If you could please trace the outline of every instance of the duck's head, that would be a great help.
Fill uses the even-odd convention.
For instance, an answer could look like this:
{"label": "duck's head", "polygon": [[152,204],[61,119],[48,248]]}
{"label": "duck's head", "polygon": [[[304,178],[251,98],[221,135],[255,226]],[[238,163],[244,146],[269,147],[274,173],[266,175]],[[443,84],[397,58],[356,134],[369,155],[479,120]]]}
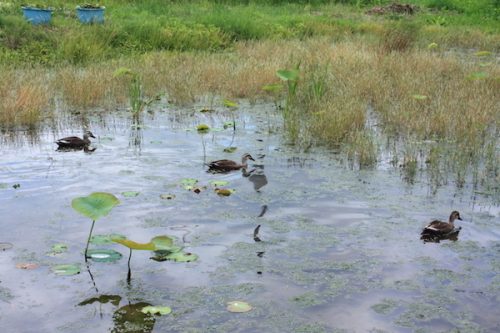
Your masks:
{"label": "duck's head", "polygon": [[248,161],[246,160],[250,160],[255,161],[253,157],[248,153],[245,153],[242,157],[242,164],[244,164]]}
{"label": "duck's head", "polygon": [[462,219],[459,212],[457,211],[453,211],[451,214],[449,220],[451,224],[454,220],[459,219],[457,220],[462,220]]}
{"label": "duck's head", "polygon": [[89,138],[87,137],[95,138],[95,137],[91,131],[87,130],[84,132],[84,137],[85,137]]}

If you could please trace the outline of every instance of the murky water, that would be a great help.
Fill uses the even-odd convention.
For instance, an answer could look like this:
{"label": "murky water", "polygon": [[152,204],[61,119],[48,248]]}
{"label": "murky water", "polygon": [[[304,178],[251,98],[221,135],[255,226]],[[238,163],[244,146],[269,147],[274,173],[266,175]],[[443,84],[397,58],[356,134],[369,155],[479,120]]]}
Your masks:
{"label": "murky water", "polygon": [[[3,332],[413,332],[500,332],[500,209],[487,197],[478,196],[468,185],[458,190],[452,182],[432,192],[425,173],[416,177],[410,186],[396,168],[355,171],[345,167],[340,155],[319,149],[304,153],[296,151],[281,139],[278,118],[269,116],[270,108],[255,107],[238,111],[236,135],[231,128],[222,130],[223,122],[231,119],[230,115],[166,110],[144,115],[141,125],[133,125],[129,113],[117,113],[105,118],[90,117],[87,123],[98,138],[92,145],[97,148],[93,153],[55,151],[57,137],[82,133],[81,125],[68,120],[61,131],[45,130],[30,144],[3,142],[0,163],[0,243],[11,243],[14,247],[0,252],[0,324]],[[84,262],[83,253],[91,223],[71,208],[71,199],[97,191],[110,192],[120,198],[121,204],[96,223],[93,235],[119,233],[139,242],[147,242],[156,235],[175,235],[177,243],[200,257],[192,263],[155,262],[148,251],[134,251],[131,261],[131,282],[127,283],[127,249],[117,244],[99,245],[91,244],[91,248],[108,248],[122,252],[123,258],[115,263]],[[433,218],[446,219],[452,210],[459,210],[464,220],[458,240],[424,244],[418,237],[422,227]],[[222,158],[238,159],[247,151],[257,159],[250,175],[238,171],[227,174],[207,174],[204,162]],[[56,276],[50,267],[67,263],[79,263],[82,273],[72,276]],[[172,315],[150,317],[139,312],[147,304],[171,306]],[[217,196],[209,182],[213,180],[225,180],[235,192],[229,197]],[[254,307],[252,311],[239,314],[227,312],[226,303],[235,300],[246,301]],[[180,184],[183,178],[195,178],[202,191],[198,194],[184,189]],[[68,251],[55,256],[46,255],[56,243],[68,244]],[[201,122],[221,130],[202,135],[193,130]],[[18,263],[37,263],[39,268],[31,270],[15,268]],[[223,153],[227,146],[239,147],[234,154]],[[254,241],[254,229],[260,224],[259,242]],[[126,191],[140,192],[136,197],[123,196]],[[173,199],[161,199],[162,194],[176,195]]]}

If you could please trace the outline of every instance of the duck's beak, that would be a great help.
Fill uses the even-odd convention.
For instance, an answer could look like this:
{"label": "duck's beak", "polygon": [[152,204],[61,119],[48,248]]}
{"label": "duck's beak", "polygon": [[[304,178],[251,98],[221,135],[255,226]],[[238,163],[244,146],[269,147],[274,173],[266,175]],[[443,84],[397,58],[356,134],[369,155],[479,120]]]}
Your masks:
{"label": "duck's beak", "polygon": [[90,137],[95,138],[97,138],[91,133],[90,132]]}
{"label": "duck's beak", "polygon": [[462,220],[462,219],[459,215],[457,218],[458,220]]}
{"label": "duck's beak", "polygon": [[253,161],[255,161],[255,159],[251,156],[249,156],[249,159]]}

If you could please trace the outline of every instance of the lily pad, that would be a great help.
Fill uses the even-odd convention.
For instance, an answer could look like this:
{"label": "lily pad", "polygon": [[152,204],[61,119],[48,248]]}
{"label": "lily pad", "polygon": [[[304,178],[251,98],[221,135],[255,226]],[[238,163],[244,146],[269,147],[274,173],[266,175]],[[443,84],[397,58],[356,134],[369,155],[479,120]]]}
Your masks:
{"label": "lily pad", "polygon": [[438,44],[434,42],[433,42],[429,44],[428,43],[427,47],[430,51],[431,50],[438,48]]}
{"label": "lily pad", "polygon": [[96,262],[113,262],[118,260],[122,258],[122,254],[114,250],[104,249],[92,249],[87,251],[87,256],[91,259]]}
{"label": "lily pad", "polygon": [[196,128],[198,132],[206,133],[207,132],[211,129],[210,128],[208,125],[204,124],[201,124],[196,127]]}
{"label": "lily pad", "polygon": [[198,258],[198,256],[196,254],[188,252],[174,252],[165,257],[168,260],[172,260],[176,262],[193,262],[197,260]]}
{"label": "lily pad", "polygon": [[160,198],[166,200],[171,200],[175,198],[175,195],[173,194],[162,194],[161,193]]}
{"label": "lily pad", "polygon": [[47,253],[47,255],[52,256],[56,256],[61,254],[67,251],[68,250],[68,246],[67,245],[62,243],[58,243],[53,245],[50,252]]}
{"label": "lily pad", "polygon": [[106,216],[111,210],[115,206],[121,202],[112,194],[103,192],[96,192],[85,197],[81,197],[73,199],[72,203],[72,207],[78,212],[87,217],[91,218],[92,220],[96,220],[103,216]]}
{"label": "lily pad", "polygon": [[214,180],[210,182],[211,185],[215,187],[219,187],[228,185],[229,183],[228,181],[220,180]]}
{"label": "lily pad", "polygon": [[191,178],[185,178],[181,180],[181,185],[182,185],[184,189],[188,190],[192,190],[194,186],[194,185],[198,183],[198,180]]}
{"label": "lily pad", "polygon": [[126,191],[122,192],[122,194],[124,197],[136,197],[141,193],[137,191]]}
{"label": "lily pad", "polygon": [[234,122],[232,121],[226,121],[228,122],[224,122],[223,127],[225,129],[229,128],[233,128],[234,126]]}
{"label": "lily pad", "polygon": [[126,239],[126,237],[122,235],[118,234],[111,234],[107,235],[96,235],[91,237],[90,242],[90,243],[98,245],[112,244],[113,242],[112,238],[119,239]]}
{"label": "lily pad", "polygon": [[227,309],[229,312],[238,313],[243,313],[252,310],[252,306],[249,304],[245,302],[241,301],[232,301],[227,303]]}
{"label": "lily pad", "polygon": [[0,251],[5,251],[11,249],[13,246],[13,244],[5,242],[0,242]]}
{"label": "lily pad", "polygon": [[237,149],[237,147],[231,146],[232,147],[227,147],[222,150],[226,153],[234,153]]}
{"label": "lily pad", "polygon": [[227,189],[222,189],[216,188],[215,191],[219,196],[230,196],[234,191],[235,190]]}
{"label": "lily pad", "polygon": [[79,265],[73,264],[65,264],[61,265],[53,266],[52,271],[57,275],[64,276],[68,276],[75,275],[80,273],[80,269]]}
{"label": "lily pad", "polygon": [[163,315],[171,314],[172,310],[170,307],[166,306],[146,306],[141,309],[141,312],[147,314],[151,314],[156,315],[154,314]]}

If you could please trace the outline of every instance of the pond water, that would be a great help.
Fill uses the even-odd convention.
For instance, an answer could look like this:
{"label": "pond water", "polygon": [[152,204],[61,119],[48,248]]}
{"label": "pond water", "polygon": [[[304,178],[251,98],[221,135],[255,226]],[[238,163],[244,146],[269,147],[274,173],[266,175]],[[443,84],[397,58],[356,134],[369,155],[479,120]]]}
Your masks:
{"label": "pond water", "polygon": [[[468,184],[458,189],[452,181],[433,191],[425,172],[419,172],[410,185],[398,168],[382,167],[366,170],[352,170],[338,153],[320,148],[301,153],[282,139],[280,121],[269,106],[248,106],[237,111],[236,132],[222,124],[232,118],[227,114],[161,108],[153,114],[144,114],[135,126],[129,113],[119,111],[104,117],[88,114],[84,122],[95,134],[92,153],[56,151],[56,138],[82,133],[82,122],[68,118],[55,127],[48,127],[29,139],[20,133],[15,141],[3,136],[0,163],[0,242],[5,249],[0,252],[0,324],[3,332],[428,332],[500,332],[500,209],[494,199],[477,194]],[[177,244],[200,257],[195,262],[152,261],[150,251],[134,251],[131,260],[131,280],[127,281],[128,249],[118,244],[90,244],[90,249],[104,248],[119,251],[124,257],[112,263],[85,261],[83,253],[92,222],[72,209],[71,200],[97,191],[115,194],[122,203],[96,222],[93,235],[121,234],[142,244],[159,235],[174,236]],[[439,243],[424,243],[419,239],[421,228],[434,218],[446,220],[452,210],[459,210],[464,221],[457,221],[462,228],[457,241],[444,240]],[[246,173],[238,171],[227,174],[208,174],[205,162],[222,158],[239,159],[246,151],[255,157]],[[57,276],[51,268],[61,264],[79,264],[82,273],[70,276]],[[170,306],[173,313],[161,316],[144,315],[140,311],[145,305]],[[230,300],[250,303],[254,309],[245,313],[231,313],[225,308]],[[217,196],[210,181],[228,181],[226,188],[235,190],[230,196]],[[183,188],[182,179],[196,178],[200,194]],[[194,129],[201,123],[220,129],[201,135]],[[67,251],[51,254],[54,244],[67,244]],[[35,269],[16,268],[23,263],[36,264]],[[235,153],[222,152],[228,146],[238,147]],[[254,241],[254,229],[260,224],[260,231]]]}

